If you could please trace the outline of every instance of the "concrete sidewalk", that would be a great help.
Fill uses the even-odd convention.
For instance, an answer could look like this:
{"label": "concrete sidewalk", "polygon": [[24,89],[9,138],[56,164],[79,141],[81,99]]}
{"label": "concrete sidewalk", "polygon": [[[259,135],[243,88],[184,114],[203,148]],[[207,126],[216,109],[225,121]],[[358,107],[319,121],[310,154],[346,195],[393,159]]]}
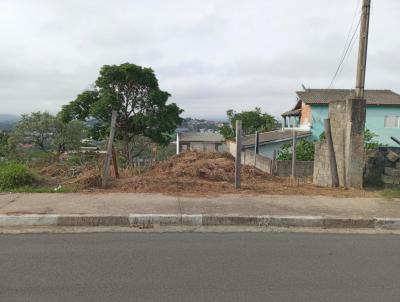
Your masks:
{"label": "concrete sidewalk", "polygon": [[57,225],[70,226],[155,224],[218,225],[261,225],[317,227],[346,227],[375,228],[384,225],[400,228],[400,199],[389,200],[381,198],[339,198],[319,196],[299,196],[247,195],[237,194],[201,197],[178,196],[154,194],[114,193],[101,194],[61,193],[52,194],[6,194],[0,195],[0,226],[26,225]]}

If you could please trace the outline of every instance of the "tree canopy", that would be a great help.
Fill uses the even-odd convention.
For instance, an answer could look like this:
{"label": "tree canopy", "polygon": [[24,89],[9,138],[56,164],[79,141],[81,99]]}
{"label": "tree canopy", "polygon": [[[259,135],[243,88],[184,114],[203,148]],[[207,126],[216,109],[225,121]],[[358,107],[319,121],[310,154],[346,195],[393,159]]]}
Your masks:
{"label": "tree canopy", "polygon": [[10,143],[14,148],[21,143],[32,143],[41,150],[45,152],[56,151],[60,153],[69,150],[75,149],[79,146],[84,134],[84,126],[82,122],[78,121],[72,121],[64,123],[59,116],[54,116],[46,112],[34,112],[29,115],[27,114],[22,115],[20,120],[17,124],[9,139]]}
{"label": "tree canopy", "polygon": [[0,157],[6,157],[8,153],[9,150],[7,149],[9,148],[8,145],[9,134],[7,132],[0,130]]}
{"label": "tree canopy", "polygon": [[103,66],[92,90],[85,91],[78,95],[76,99],[63,107],[60,114],[65,122],[75,119],[86,120],[91,117],[97,120],[99,129],[109,126],[112,110],[116,110],[118,114],[116,126],[118,137],[124,141],[124,154],[129,164],[131,160],[131,143],[137,136],[144,136],[159,144],[166,144],[172,139],[170,135],[182,121],[180,115],[183,111],[174,103],[167,104],[170,94],[159,88],[158,81],[152,69],[143,67],[128,63],[118,65],[107,65]]}
{"label": "tree canopy", "polygon": [[226,138],[230,138],[234,137],[235,133],[236,124],[236,120],[241,120],[242,122],[243,134],[252,134],[258,131],[264,132],[273,130],[277,128],[278,124],[277,120],[271,115],[267,113],[262,113],[260,108],[256,107],[253,111],[243,111],[239,113],[233,110],[227,110],[228,123],[223,126],[219,129],[221,134]]}

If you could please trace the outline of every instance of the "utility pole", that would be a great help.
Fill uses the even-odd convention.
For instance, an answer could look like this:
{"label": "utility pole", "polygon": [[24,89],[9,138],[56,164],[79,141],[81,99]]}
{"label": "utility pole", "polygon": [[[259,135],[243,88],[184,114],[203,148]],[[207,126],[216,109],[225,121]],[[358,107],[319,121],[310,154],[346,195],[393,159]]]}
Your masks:
{"label": "utility pole", "polygon": [[236,120],[236,148],[235,169],[235,189],[239,189],[241,185],[241,163],[242,145],[242,141],[241,143],[242,137],[242,121],[240,120]]}
{"label": "utility pole", "polygon": [[297,145],[296,131],[293,129],[292,150],[292,179],[295,179],[296,171],[296,143]]}
{"label": "utility pole", "polygon": [[117,111],[113,110],[112,113],[110,129],[110,133],[107,148],[106,160],[105,160],[103,169],[102,178],[102,187],[106,189],[107,184],[107,180],[109,175],[109,172],[110,162],[112,158],[112,152],[113,144],[115,133],[115,128],[117,117]]}
{"label": "utility pole", "polygon": [[364,98],[365,76],[366,72],[367,52],[368,44],[369,24],[371,0],[362,0],[362,10],[360,32],[359,46],[358,59],[357,71],[356,88],[356,98],[360,98],[360,99]]}
{"label": "utility pole", "polygon": [[257,164],[257,155],[259,152],[259,131],[256,131],[255,134],[255,138],[254,155],[254,165],[256,168]]}

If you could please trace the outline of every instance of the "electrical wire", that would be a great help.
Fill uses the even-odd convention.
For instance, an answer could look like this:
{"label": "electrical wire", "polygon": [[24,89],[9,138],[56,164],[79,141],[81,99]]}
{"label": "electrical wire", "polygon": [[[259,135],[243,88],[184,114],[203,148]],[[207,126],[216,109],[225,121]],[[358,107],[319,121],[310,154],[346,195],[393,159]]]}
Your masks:
{"label": "electrical wire", "polygon": [[355,29],[353,31],[353,28],[357,15],[360,15],[359,4],[359,0],[357,0],[357,3],[355,11],[352,22],[347,35],[345,43],[339,62],[338,67],[337,67],[329,85],[328,88],[332,88],[332,87],[339,76],[344,67],[344,63],[348,55],[351,51],[354,45],[356,35],[360,25],[361,19],[359,16],[359,20]]}

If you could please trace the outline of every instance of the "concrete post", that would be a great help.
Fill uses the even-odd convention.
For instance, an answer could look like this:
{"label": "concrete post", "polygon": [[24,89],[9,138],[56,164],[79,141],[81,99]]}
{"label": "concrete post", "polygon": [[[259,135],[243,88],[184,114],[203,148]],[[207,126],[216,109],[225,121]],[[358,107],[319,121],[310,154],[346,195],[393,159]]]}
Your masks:
{"label": "concrete post", "polygon": [[345,186],[355,188],[363,188],[363,173],[365,161],[364,142],[364,137],[366,114],[366,101],[363,99],[348,99],[346,102],[347,111],[346,116],[347,123],[345,131],[345,137],[346,141],[345,148]]}
{"label": "concrete post", "polygon": [[176,143],[176,154],[178,155],[180,152],[180,145],[179,138],[179,134],[177,131],[176,138],[177,136]]}
{"label": "concrete post", "polygon": [[109,170],[110,162],[112,158],[112,150],[115,132],[115,128],[117,117],[117,111],[113,110],[112,113],[110,128],[110,133],[107,148],[107,152],[102,175],[102,186],[104,189],[107,185],[107,181],[109,174]]}
{"label": "concrete post", "polygon": [[292,149],[292,177],[294,180],[296,173],[296,132],[297,131],[293,130],[293,134]]}
{"label": "concrete post", "polygon": [[235,188],[239,190],[241,183],[240,175],[241,176],[241,157],[242,146],[241,142],[242,136],[242,121],[240,120],[236,120],[236,149],[235,168]]}

